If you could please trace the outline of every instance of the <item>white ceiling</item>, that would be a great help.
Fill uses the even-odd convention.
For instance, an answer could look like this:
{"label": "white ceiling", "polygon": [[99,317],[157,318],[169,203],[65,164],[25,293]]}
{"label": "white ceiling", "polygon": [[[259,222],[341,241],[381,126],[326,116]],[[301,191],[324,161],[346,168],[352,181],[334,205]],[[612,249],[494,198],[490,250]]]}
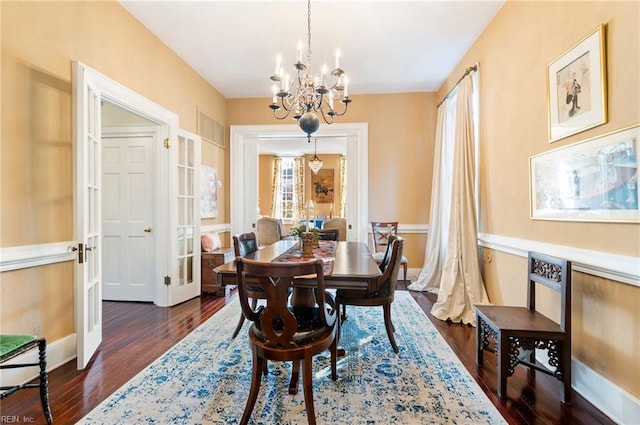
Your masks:
{"label": "white ceiling", "polygon": [[[349,92],[355,103],[359,94],[415,92],[427,92],[437,90],[481,32],[504,4],[504,0],[437,1],[425,0],[403,1],[341,0],[313,0],[311,4],[312,66],[315,73],[319,73],[323,62],[331,69],[335,66],[335,49],[339,48],[342,53],[340,64],[349,76]],[[304,0],[164,1],[119,0],[124,7],[227,98],[271,97],[271,83],[269,78],[275,69],[276,56],[281,53],[285,67],[294,64],[298,39],[306,46],[307,6]]]}

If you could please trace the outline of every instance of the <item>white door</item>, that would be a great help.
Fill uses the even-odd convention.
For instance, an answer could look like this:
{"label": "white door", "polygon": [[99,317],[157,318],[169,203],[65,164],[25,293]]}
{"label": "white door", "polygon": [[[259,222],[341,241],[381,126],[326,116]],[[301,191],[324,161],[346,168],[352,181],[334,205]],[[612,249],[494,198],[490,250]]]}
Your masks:
{"label": "white door", "polygon": [[169,267],[169,274],[164,279],[169,291],[169,305],[177,304],[200,295],[201,291],[200,254],[200,165],[201,140],[199,136],[180,130],[176,142],[169,147],[170,181],[170,192],[168,210],[173,213],[170,215],[171,241],[168,261]]}
{"label": "white door", "polygon": [[[243,191],[244,212],[245,214],[243,228],[237,233],[253,232],[257,234],[258,206],[258,161],[259,159],[257,139],[248,139],[243,142],[243,149],[246,167],[243,170],[242,175],[245,180],[242,185]],[[264,215],[269,215],[269,212],[263,212]]]}
{"label": "white door", "polygon": [[124,301],[154,301],[156,292],[155,269],[154,206],[154,191],[149,189],[154,188],[154,143],[157,139],[154,127],[140,128],[136,126],[119,129],[103,129],[102,136],[102,222],[103,300]]}
{"label": "white door", "polygon": [[100,218],[101,204],[101,159],[101,130],[100,103],[101,97],[96,85],[85,77],[85,68],[74,63],[73,71],[76,82],[75,107],[84,112],[75,114],[74,172],[75,230],[78,243],[78,259],[75,270],[75,293],[76,303],[77,365],[79,370],[85,368],[102,340],[102,304],[101,283],[102,269],[100,248],[101,244],[101,222]]}

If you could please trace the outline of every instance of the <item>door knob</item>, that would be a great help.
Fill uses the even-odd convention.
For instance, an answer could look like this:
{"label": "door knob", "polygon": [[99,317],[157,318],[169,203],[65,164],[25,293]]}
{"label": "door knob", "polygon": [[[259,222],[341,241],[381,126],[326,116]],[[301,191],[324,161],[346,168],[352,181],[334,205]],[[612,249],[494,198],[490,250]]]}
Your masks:
{"label": "door knob", "polygon": [[150,226],[146,226],[144,229],[144,232],[149,233],[153,230],[152,229]]}

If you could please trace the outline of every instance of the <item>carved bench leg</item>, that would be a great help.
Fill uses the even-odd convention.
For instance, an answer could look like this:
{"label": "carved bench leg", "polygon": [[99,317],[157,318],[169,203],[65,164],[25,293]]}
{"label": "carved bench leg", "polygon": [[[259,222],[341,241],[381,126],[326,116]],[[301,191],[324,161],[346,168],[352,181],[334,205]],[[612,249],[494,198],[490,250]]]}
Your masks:
{"label": "carved bench leg", "polygon": [[483,367],[483,354],[485,346],[486,340],[485,342],[486,336],[483,330],[484,323],[481,317],[476,316],[476,365],[479,367]]}
{"label": "carved bench leg", "polygon": [[564,387],[564,396],[562,400],[564,404],[572,404],[572,384],[571,361],[570,344],[563,342],[559,343],[561,347],[562,365],[562,380]]}
{"label": "carved bench leg", "polygon": [[497,393],[502,398],[507,398],[507,383],[509,359],[510,343],[509,338],[499,331],[496,340],[497,368],[497,386],[498,384]]}

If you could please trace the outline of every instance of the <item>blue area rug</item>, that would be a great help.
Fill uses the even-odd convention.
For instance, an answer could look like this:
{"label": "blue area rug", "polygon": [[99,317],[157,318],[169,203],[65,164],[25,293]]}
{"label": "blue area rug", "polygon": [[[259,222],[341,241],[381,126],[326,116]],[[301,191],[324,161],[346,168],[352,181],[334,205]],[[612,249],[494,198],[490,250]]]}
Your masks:
{"label": "blue area rug", "polygon": [[[318,424],[336,423],[369,424],[495,424],[506,423],[439,334],[408,292],[398,290],[392,312],[400,354],[394,354],[386,335],[381,308],[348,307],[348,320],[344,323],[341,344],[347,351],[346,356],[338,359],[338,381],[331,381],[329,352],[324,352],[314,358],[314,402]],[[248,323],[234,341],[230,338],[240,313],[237,298],[131,380],[81,420],[80,424],[237,424],[242,415],[250,387],[251,353],[247,336]],[[302,387],[297,395],[288,394],[291,363],[269,363],[269,373],[262,381],[261,389],[252,417],[254,424],[307,424]]]}

